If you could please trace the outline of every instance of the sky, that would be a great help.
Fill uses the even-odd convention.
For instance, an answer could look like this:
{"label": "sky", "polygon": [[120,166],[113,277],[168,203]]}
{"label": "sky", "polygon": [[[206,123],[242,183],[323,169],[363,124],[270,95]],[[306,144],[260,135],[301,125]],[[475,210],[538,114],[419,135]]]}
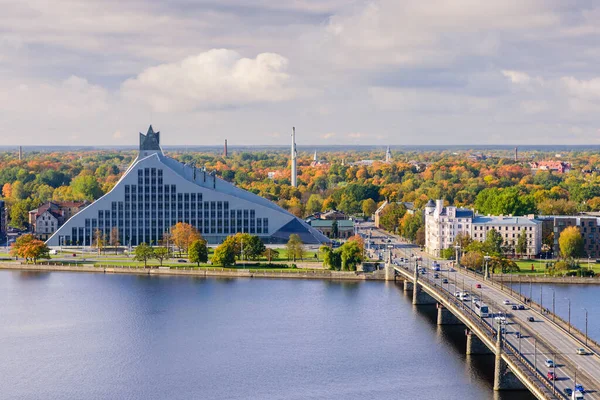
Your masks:
{"label": "sky", "polygon": [[280,145],[289,143],[292,125],[296,127],[298,145],[537,144],[600,144],[600,2],[581,0],[425,0],[284,0],[34,0],[22,1],[0,0],[0,145],[136,145],[139,132],[145,132],[151,123],[165,145],[215,145],[227,139],[230,145]]}

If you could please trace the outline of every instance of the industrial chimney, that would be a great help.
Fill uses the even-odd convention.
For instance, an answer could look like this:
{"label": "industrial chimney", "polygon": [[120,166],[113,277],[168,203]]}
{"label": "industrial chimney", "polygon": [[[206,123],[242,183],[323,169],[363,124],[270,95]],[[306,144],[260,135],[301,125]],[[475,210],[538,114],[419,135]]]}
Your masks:
{"label": "industrial chimney", "polygon": [[295,127],[293,127],[292,136],[291,158],[291,184],[293,187],[297,187],[297,173],[296,156],[297,156],[296,152],[295,131]]}
{"label": "industrial chimney", "polygon": [[224,144],[224,148],[223,157],[226,158],[227,158],[228,154],[228,148],[227,139],[225,139]]}

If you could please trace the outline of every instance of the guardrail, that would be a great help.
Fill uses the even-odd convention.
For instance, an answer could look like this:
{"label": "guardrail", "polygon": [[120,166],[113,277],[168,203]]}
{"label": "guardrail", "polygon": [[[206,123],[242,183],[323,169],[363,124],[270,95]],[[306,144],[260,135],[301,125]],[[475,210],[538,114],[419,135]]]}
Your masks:
{"label": "guardrail", "polygon": [[[582,346],[587,347],[589,351],[595,355],[600,357],[600,343],[587,336],[587,345],[586,342],[586,335],[581,330],[558,315],[554,313],[549,309],[544,307],[526,296],[524,296],[528,300],[525,302],[519,297],[519,301],[523,302],[531,307],[531,309],[537,312],[545,319],[549,322],[554,323],[555,325],[578,341],[579,341]],[[488,280],[487,282],[499,288],[504,292],[510,293],[512,297],[517,297],[512,293],[520,293],[510,286],[508,288],[503,280]],[[510,280],[509,284],[514,284],[519,283],[519,281]],[[531,284],[536,283],[531,281],[527,281],[526,284]],[[523,296],[521,291],[520,296]],[[523,282],[521,279],[521,285]]]}
{"label": "guardrail", "polygon": [[[545,376],[536,369],[527,358],[523,357],[508,340],[502,339],[503,351],[506,359],[513,369],[517,369],[519,373],[523,376],[529,377],[529,384],[533,386],[547,399],[551,399],[556,398],[556,393],[548,392],[548,390],[553,391],[553,385],[549,383]],[[471,324],[471,328],[476,327],[483,333],[486,334],[488,340],[492,343],[496,342],[495,336],[497,331],[493,327],[486,323],[469,307],[465,307],[464,302],[458,299],[451,293],[435,282],[424,276],[419,276],[419,281],[426,283],[428,291],[433,292],[436,297],[443,300],[457,310],[462,310],[461,316]],[[410,269],[405,268],[409,276]]]}

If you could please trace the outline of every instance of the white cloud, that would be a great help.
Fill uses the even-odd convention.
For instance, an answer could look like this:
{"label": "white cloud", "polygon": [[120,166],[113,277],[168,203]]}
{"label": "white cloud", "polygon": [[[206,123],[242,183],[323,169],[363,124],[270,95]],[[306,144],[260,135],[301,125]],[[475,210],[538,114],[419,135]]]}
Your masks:
{"label": "white cloud", "polygon": [[286,101],[294,97],[298,91],[291,86],[291,77],[286,72],[288,60],[280,55],[272,53],[261,53],[253,59],[244,58],[235,51],[223,49],[215,49],[187,58],[177,63],[164,64],[146,69],[135,78],[124,81],[121,91],[125,98],[149,103],[156,112],[189,111],[197,109],[234,106],[253,103]]}

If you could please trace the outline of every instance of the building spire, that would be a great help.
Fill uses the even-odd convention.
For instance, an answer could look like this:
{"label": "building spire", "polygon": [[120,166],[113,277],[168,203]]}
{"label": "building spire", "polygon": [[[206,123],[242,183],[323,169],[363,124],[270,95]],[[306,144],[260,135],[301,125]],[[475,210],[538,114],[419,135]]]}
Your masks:
{"label": "building spire", "polygon": [[297,187],[297,171],[296,158],[297,156],[295,138],[295,127],[293,127],[292,134],[291,158],[291,184],[293,187]]}
{"label": "building spire", "polygon": [[392,158],[392,156],[391,151],[389,146],[387,146],[387,148],[385,156],[385,162],[391,162]]}

